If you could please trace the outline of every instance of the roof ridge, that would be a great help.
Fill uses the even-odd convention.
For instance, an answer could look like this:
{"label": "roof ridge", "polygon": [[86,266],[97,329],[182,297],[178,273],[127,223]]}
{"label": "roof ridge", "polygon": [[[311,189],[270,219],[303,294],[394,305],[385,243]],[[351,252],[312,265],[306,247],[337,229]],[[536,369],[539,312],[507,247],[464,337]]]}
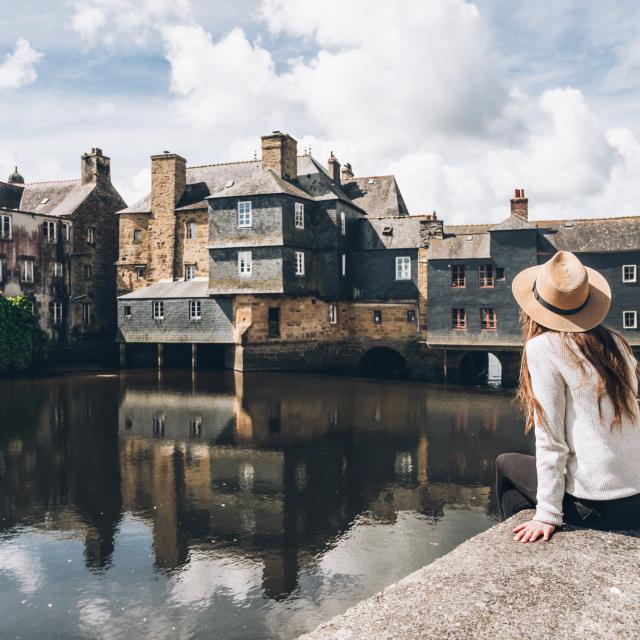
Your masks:
{"label": "roof ridge", "polygon": [[536,220],[530,220],[529,222],[536,224],[555,224],[564,223],[565,221],[578,222],[603,221],[620,220],[631,220],[633,219],[640,220],[640,215],[634,214],[635,215],[623,216],[609,216],[590,218],[562,218],[558,219]]}
{"label": "roof ridge", "polygon": [[347,180],[347,182],[349,181],[362,179],[381,178],[392,178],[396,179],[394,174],[382,174],[380,175],[356,176]]}
{"label": "roof ridge", "polygon": [[55,180],[48,180],[31,182],[27,182],[25,185],[52,184],[62,183],[69,182],[80,182],[80,178],[75,178],[77,179]]}
{"label": "roof ridge", "polygon": [[202,168],[218,166],[224,166],[240,164],[258,163],[262,161],[255,159],[250,160],[238,161],[216,163],[204,164],[200,165],[196,165],[185,167],[188,169]]}

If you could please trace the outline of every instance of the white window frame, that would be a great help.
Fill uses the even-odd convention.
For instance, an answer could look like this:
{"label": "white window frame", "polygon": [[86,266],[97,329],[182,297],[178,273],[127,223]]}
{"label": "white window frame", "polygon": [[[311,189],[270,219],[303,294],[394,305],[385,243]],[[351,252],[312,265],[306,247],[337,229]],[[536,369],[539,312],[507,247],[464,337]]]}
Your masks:
{"label": "white window frame", "polygon": [[[623,329],[638,329],[637,316],[637,311],[633,310],[626,310],[622,312],[623,314]],[[632,322],[628,324],[626,320],[626,315],[631,313],[633,318]]]}
{"label": "white window frame", "polygon": [[194,280],[196,275],[196,265],[194,264],[186,264],[185,267],[185,272],[184,279],[188,281],[190,280]]}
{"label": "white window frame", "polygon": [[62,225],[62,229],[63,239],[66,243],[70,241],[70,224],[67,222],[63,222]]}
{"label": "white window frame", "polygon": [[92,322],[92,316],[91,307],[90,303],[83,303],[82,305],[83,327],[90,327]]}
{"label": "white window frame", "polygon": [[152,318],[157,321],[164,320],[164,300],[152,300]]}
{"label": "white window frame", "polygon": [[63,309],[62,302],[57,301],[53,301],[51,307],[51,320],[52,324],[62,324],[62,315]]}
{"label": "white window frame", "polygon": [[201,300],[189,300],[189,319],[192,321],[198,321],[202,319],[202,309]]}
{"label": "white window frame", "polygon": [[64,273],[63,264],[60,262],[54,262],[53,265],[53,277],[58,278],[59,278],[63,277]]}
{"label": "white window frame", "polygon": [[346,253],[342,253],[341,258],[341,274],[343,277],[346,276]]}
{"label": "white window frame", "polygon": [[252,251],[238,251],[238,274],[243,277],[248,277],[252,275]]}
{"label": "white window frame", "polygon": [[26,259],[22,261],[21,268],[21,281],[27,283],[34,283],[34,269],[35,261],[31,259]]}
{"label": "white window frame", "polygon": [[53,221],[45,220],[43,223],[43,236],[45,241],[51,243],[57,242],[57,224]]}
{"label": "white window frame", "polygon": [[146,268],[144,267],[136,267],[136,279],[139,280],[144,280],[145,278],[145,272]]}
{"label": "white window frame", "polygon": [[328,315],[330,325],[331,324],[337,324],[338,320],[338,309],[337,304],[329,304]]}
{"label": "white window frame", "polygon": [[300,229],[304,229],[304,204],[296,202],[294,205],[294,218],[295,228]]}
{"label": "white window frame", "polygon": [[411,280],[411,256],[397,256],[395,260],[395,281],[402,281]]}
{"label": "white window frame", "polygon": [[188,221],[186,224],[186,239],[187,239],[191,240],[196,238],[196,222],[194,221]]}
{"label": "white window frame", "polygon": [[132,317],[132,306],[130,305],[124,305],[123,310],[123,317],[126,319],[131,319]]}
{"label": "white window frame", "polygon": [[[633,283],[637,282],[637,265],[633,264],[634,265],[622,265],[622,283]],[[625,272],[628,269],[632,270],[632,276],[627,278]]]}
{"label": "white window frame", "polygon": [[95,228],[91,226],[92,227],[87,227],[87,243],[91,245],[95,245]]}
{"label": "white window frame", "polygon": [[133,242],[136,243],[141,243],[142,241],[142,229],[137,228],[133,230]]}
{"label": "white window frame", "polygon": [[295,274],[298,276],[305,276],[305,255],[303,251],[295,251]]}
{"label": "white window frame", "polygon": [[341,234],[346,237],[346,215],[344,211],[340,211],[340,218]]}
{"label": "white window frame", "polygon": [[12,215],[0,215],[0,239],[5,239],[9,240],[12,239]]}
{"label": "white window frame", "polygon": [[252,227],[252,205],[251,201],[239,201],[237,204],[237,228],[248,228]]}

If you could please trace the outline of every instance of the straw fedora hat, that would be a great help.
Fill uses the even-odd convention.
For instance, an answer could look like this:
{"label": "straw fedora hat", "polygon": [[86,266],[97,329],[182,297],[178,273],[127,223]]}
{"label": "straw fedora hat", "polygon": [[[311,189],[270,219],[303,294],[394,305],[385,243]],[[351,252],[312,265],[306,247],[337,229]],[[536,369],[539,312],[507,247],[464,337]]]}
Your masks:
{"label": "straw fedora hat", "polygon": [[566,332],[582,332],[590,330],[602,323],[609,310],[611,303],[611,291],[608,282],[599,272],[584,266],[574,254],[564,251],[559,251],[546,263],[528,268],[517,274],[512,283],[513,294],[520,307],[537,323],[549,329]]}

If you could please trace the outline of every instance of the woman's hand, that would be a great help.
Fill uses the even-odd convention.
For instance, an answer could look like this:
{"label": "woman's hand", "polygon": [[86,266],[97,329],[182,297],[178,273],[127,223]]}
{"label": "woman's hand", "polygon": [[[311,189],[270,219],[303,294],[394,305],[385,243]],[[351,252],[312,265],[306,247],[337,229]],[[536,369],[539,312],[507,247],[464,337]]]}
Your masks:
{"label": "woman's hand", "polygon": [[548,524],[540,521],[532,520],[514,527],[513,532],[516,534],[513,540],[523,543],[530,542],[534,542],[542,536],[542,540],[546,541],[549,540],[556,528],[554,525]]}

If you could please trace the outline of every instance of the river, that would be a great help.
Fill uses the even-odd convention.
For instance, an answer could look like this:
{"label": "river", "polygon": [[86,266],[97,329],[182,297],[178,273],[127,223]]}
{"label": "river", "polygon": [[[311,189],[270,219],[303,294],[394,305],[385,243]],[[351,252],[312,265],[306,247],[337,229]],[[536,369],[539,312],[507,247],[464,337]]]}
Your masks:
{"label": "river", "polygon": [[492,391],[454,389],[409,382],[385,382],[320,375],[165,371],[0,380],[0,638],[72,638],[291,639],[439,557],[496,522],[496,505],[492,490],[494,456],[505,451],[531,452],[533,445],[508,394]]}

